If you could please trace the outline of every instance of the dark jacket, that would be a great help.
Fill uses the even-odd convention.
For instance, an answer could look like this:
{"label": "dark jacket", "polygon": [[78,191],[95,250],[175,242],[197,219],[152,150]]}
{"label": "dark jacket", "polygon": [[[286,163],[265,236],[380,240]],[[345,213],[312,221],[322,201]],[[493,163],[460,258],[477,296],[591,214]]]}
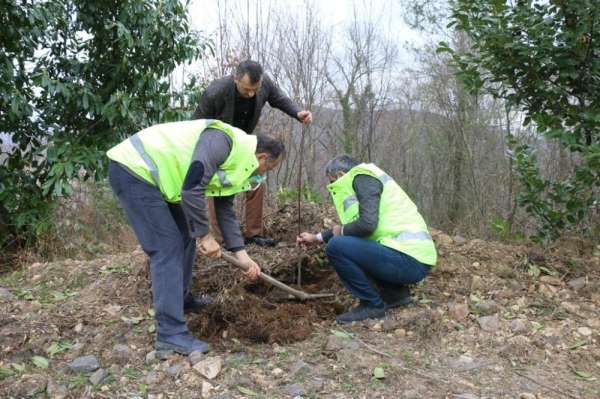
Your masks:
{"label": "dark jacket", "polygon": [[[233,124],[236,89],[233,76],[228,76],[212,82],[205,91],[193,116],[193,119],[218,119],[229,124]],[[301,110],[291,99],[287,97],[272,79],[264,73],[261,87],[256,94],[255,110],[247,133],[252,133],[257,125],[264,104],[268,101],[271,106],[279,109],[297,120],[297,115]]]}

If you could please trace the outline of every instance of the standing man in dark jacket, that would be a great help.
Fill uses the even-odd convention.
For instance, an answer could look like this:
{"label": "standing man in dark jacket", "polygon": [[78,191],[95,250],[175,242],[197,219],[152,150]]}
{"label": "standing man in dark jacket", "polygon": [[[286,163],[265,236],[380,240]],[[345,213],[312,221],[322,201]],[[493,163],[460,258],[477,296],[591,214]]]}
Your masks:
{"label": "standing man in dark jacket", "polygon": [[[264,74],[262,66],[255,61],[247,60],[240,63],[237,67],[234,75],[221,78],[212,82],[205,91],[193,116],[194,119],[218,119],[243,130],[248,134],[252,134],[257,124],[263,108],[266,102],[305,124],[312,123],[312,115],[310,111],[301,109],[289,98],[282,91],[271,79],[268,75]],[[270,246],[275,244],[274,239],[263,236],[263,207],[265,188],[263,184],[255,191],[246,192],[245,223],[244,235],[246,244],[253,243],[264,246]],[[219,236],[219,228],[215,221],[213,203],[209,202],[211,218],[211,226],[215,234]]]}

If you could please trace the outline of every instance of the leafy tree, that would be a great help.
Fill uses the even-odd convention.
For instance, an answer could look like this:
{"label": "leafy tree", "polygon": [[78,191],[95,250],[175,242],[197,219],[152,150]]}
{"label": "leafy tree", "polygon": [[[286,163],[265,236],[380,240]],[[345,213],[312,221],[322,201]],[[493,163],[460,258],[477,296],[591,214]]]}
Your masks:
{"label": "leafy tree", "polygon": [[472,43],[473,51],[465,53],[454,52],[446,43],[441,43],[438,50],[452,53],[459,77],[473,91],[483,90],[507,101],[508,105],[525,112],[525,125],[534,123],[538,132],[548,138],[556,140],[573,154],[578,161],[572,176],[564,180],[553,180],[540,175],[533,149],[512,137],[512,147],[516,170],[523,187],[518,199],[528,212],[540,220],[540,230],[535,238],[545,241],[557,238],[564,229],[576,227],[598,203],[597,195],[600,184],[600,3],[596,0],[553,0],[545,2],[519,0],[514,2],[474,0],[458,0],[451,3],[452,12],[450,25],[467,34]]}
{"label": "leafy tree", "polygon": [[54,203],[51,199],[72,193],[71,183],[75,178],[96,179],[103,177],[106,162],[105,151],[125,136],[151,124],[183,117],[184,110],[173,107],[175,97],[170,91],[167,78],[177,65],[199,58],[206,43],[190,27],[186,4],[178,0],[111,1],[81,0],[30,1],[0,0],[0,132],[8,134],[14,144],[11,154],[0,154],[0,225],[4,230],[0,238],[0,245],[32,238],[47,227],[49,213]]}

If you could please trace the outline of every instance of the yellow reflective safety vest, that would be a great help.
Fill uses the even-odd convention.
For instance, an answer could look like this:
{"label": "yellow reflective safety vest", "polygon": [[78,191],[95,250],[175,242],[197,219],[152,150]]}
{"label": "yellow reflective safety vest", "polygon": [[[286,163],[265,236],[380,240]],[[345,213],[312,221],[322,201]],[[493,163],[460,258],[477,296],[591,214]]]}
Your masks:
{"label": "yellow reflective safety vest", "polygon": [[257,144],[256,136],[250,135],[239,129],[218,120],[196,120],[159,124],[142,130],[109,150],[106,155],[111,159],[121,164],[150,184],[155,186],[159,189],[166,201],[174,203],[180,202],[183,183],[189,168],[194,151],[202,133],[210,128],[219,130],[228,136],[232,142],[230,154],[211,179],[206,189],[205,196],[227,196],[250,190],[249,178],[259,165],[255,155]]}
{"label": "yellow reflective safety vest", "polygon": [[434,266],[437,260],[437,255],[434,243],[424,220],[418,211],[417,207],[397,183],[387,174],[375,165],[363,163],[354,167],[343,176],[327,186],[332,198],[338,215],[342,224],[347,224],[356,220],[359,216],[359,203],[352,185],[355,177],[360,174],[370,175],[378,179],[383,185],[383,190],[380,201],[378,220],[378,224],[375,231],[366,239],[376,241],[383,245],[404,253],[427,265]]}

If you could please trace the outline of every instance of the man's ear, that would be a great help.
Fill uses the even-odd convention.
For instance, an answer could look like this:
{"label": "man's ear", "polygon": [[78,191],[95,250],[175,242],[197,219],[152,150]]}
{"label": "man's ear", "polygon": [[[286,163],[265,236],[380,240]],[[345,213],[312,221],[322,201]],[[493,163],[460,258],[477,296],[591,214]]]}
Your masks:
{"label": "man's ear", "polygon": [[268,153],[260,152],[262,153],[255,153],[257,160],[267,160],[269,158],[269,154]]}

